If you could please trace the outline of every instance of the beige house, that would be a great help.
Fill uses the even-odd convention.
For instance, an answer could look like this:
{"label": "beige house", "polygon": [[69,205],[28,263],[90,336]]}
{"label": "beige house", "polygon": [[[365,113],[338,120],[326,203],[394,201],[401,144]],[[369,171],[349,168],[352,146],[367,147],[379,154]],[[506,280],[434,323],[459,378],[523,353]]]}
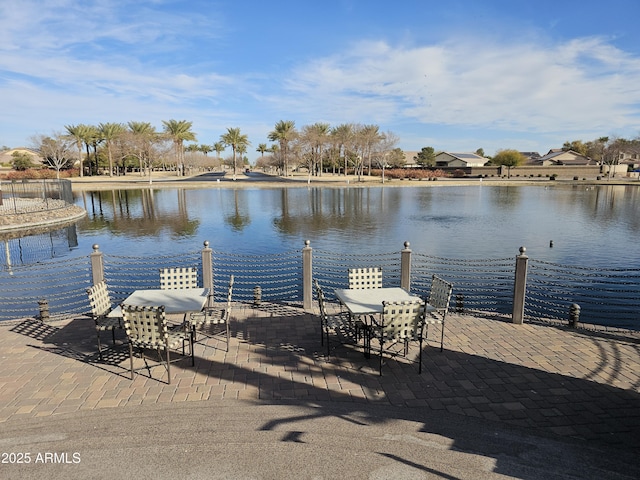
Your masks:
{"label": "beige house", "polygon": [[435,163],[436,167],[451,167],[455,168],[476,167],[482,167],[490,160],[474,153],[459,153],[441,152],[436,155]]}
{"label": "beige house", "polygon": [[0,152],[0,166],[10,167],[14,159],[13,154],[16,152],[20,154],[25,154],[30,156],[33,164],[39,165],[43,164],[44,160],[39,153],[35,150],[29,148],[23,147],[14,148]]}
{"label": "beige house", "polygon": [[552,149],[545,155],[531,161],[530,165],[550,166],[563,165],[573,166],[592,165],[598,164],[590,158],[571,150],[565,151],[561,149]]}
{"label": "beige house", "polygon": [[405,164],[404,163],[405,168],[412,168],[419,167],[419,166],[416,159],[415,159],[420,152],[418,151],[403,151]]}

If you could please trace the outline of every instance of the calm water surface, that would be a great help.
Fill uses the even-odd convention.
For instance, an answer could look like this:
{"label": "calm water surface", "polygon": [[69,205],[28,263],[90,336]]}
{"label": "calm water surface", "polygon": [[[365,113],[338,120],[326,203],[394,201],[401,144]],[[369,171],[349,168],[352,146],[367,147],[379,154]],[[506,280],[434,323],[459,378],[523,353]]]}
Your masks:
{"label": "calm water surface", "polygon": [[[399,251],[407,240],[414,251],[430,255],[464,259],[513,257],[523,245],[531,258],[564,264],[596,266],[601,265],[640,265],[638,238],[640,231],[640,188],[619,186],[557,186],[549,187],[524,186],[516,187],[430,187],[418,188],[371,187],[367,188],[208,189],[117,190],[79,193],[76,202],[88,211],[88,217],[77,224],[77,249],[89,253],[96,242],[102,251],[113,254],[146,255],[154,251],[162,254],[198,250],[207,239],[214,250],[255,254],[300,250],[308,238],[315,249],[339,253],[383,253]],[[63,247],[55,255],[65,255]]]}

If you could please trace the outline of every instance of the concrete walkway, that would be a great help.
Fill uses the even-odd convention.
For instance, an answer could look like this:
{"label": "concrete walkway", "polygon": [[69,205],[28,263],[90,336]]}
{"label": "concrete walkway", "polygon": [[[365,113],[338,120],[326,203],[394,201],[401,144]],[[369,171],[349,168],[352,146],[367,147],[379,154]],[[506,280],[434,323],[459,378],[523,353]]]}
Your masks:
{"label": "concrete walkway", "polygon": [[[97,360],[94,323],[85,317],[44,323],[31,319],[0,324],[0,442],[2,452],[31,452],[31,464],[0,464],[0,478],[132,478],[124,466],[135,463],[133,474],[141,478],[271,478],[427,478],[640,478],[640,339],[638,335],[569,329],[544,325],[516,325],[493,319],[453,315],[448,318],[444,353],[432,342],[424,351],[422,376],[417,373],[415,346],[407,358],[386,358],[382,378],[377,374],[378,356],[365,359],[358,347],[337,344],[328,359],[320,341],[318,318],[292,306],[265,304],[257,308],[241,304],[235,308],[230,349],[225,353],[223,338],[211,338],[197,344],[195,368],[187,358],[173,365],[171,386],[162,367],[141,371],[130,381],[128,350],[121,345],[109,349],[103,363]],[[66,466],[34,462],[38,453],[68,453]],[[153,454],[151,458],[136,458],[135,451]],[[160,461],[159,448],[167,448],[167,459]],[[434,329],[429,336],[440,338]]]}

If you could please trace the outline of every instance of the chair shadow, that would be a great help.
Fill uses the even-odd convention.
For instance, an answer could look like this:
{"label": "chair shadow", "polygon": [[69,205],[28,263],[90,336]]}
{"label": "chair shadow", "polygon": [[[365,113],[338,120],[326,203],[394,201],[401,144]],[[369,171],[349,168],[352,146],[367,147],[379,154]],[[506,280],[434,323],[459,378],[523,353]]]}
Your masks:
{"label": "chair shadow", "polygon": [[[220,360],[196,354],[195,368],[187,361],[181,368],[201,374],[218,376],[223,382],[234,382],[241,378],[259,391],[258,402],[289,402],[313,408],[315,417],[335,417],[338,404],[345,419],[356,417],[366,424],[383,424],[389,420],[403,419],[422,422],[423,431],[451,438],[455,450],[488,456],[495,459],[494,472],[519,478],[530,478],[507,461],[501,461],[501,443],[517,440],[495,437],[495,432],[506,427],[527,438],[521,441],[533,449],[530,454],[549,454],[530,445],[537,437],[572,443],[571,453],[577,455],[590,455],[610,468],[614,459],[620,461],[619,472],[640,472],[640,465],[624,466],[629,457],[640,453],[640,392],[617,388],[585,378],[570,377],[456,351],[426,346],[423,353],[423,374],[419,375],[415,364],[402,358],[388,358],[382,378],[378,376],[378,357],[374,354],[367,360],[358,346],[345,344],[336,347],[329,358],[320,342],[320,326],[317,317],[289,305],[265,304],[254,308],[245,308],[244,318],[233,320],[231,331],[235,349],[250,349],[249,355],[265,366],[297,374],[278,378],[264,369],[234,361],[232,356]],[[49,345],[33,347],[104,369],[114,368],[128,358],[128,352],[110,348],[103,365],[97,359],[94,328],[91,319],[74,319],[61,328],[30,319],[15,326],[10,330]],[[315,376],[319,378],[335,377],[366,392],[367,399],[354,398],[348,389],[327,389],[325,385],[308,381]],[[309,417],[305,415],[265,421],[259,429],[272,430],[287,424],[292,426]],[[299,441],[302,429],[293,427],[283,441]],[[471,443],[465,430],[475,423],[480,434]],[[609,337],[584,332],[596,342],[611,342]],[[592,454],[595,448],[607,451],[607,457]],[[613,359],[614,372],[618,363],[625,359]],[[128,368],[121,367],[122,376],[128,375]],[[603,353],[603,363],[611,364]],[[423,467],[429,469],[426,459]]]}

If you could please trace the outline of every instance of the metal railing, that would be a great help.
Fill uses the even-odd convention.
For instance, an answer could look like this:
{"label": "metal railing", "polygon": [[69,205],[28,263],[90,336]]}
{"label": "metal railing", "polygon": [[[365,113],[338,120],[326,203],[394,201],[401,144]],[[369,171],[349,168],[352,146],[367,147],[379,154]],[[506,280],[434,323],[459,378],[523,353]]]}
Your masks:
{"label": "metal railing", "polygon": [[59,209],[74,203],[71,185],[71,181],[64,179],[56,180],[49,179],[45,180],[0,181],[0,213],[5,214],[28,214],[38,211]]}
{"label": "metal railing", "polygon": [[254,302],[258,293],[262,301],[297,304],[310,311],[315,307],[312,279],[317,279],[324,288],[330,300],[334,289],[347,287],[347,269],[357,267],[382,267],[384,285],[399,285],[420,296],[428,297],[432,275],[436,274],[455,285],[450,308],[461,313],[476,315],[494,314],[514,322],[546,320],[579,321],[583,323],[636,330],[640,330],[640,269],[602,269],[566,266],[528,259],[523,248],[516,257],[473,260],[438,257],[412,252],[407,242],[402,250],[376,254],[339,254],[313,249],[307,241],[303,249],[279,254],[253,255],[215,251],[205,242],[204,249],[167,256],[150,254],[143,257],[101,253],[96,245],[91,255],[0,270],[0,320],[38,316],[39,301],[46,299],[51,315],[78,315],[88,312],[86,288],[105,278],[116,304],[137,289],[158,288],[160,267],[197,267],[202,285],[213,290],[216,301],[223,299],[230,274],[235,276],[234,301]]}

